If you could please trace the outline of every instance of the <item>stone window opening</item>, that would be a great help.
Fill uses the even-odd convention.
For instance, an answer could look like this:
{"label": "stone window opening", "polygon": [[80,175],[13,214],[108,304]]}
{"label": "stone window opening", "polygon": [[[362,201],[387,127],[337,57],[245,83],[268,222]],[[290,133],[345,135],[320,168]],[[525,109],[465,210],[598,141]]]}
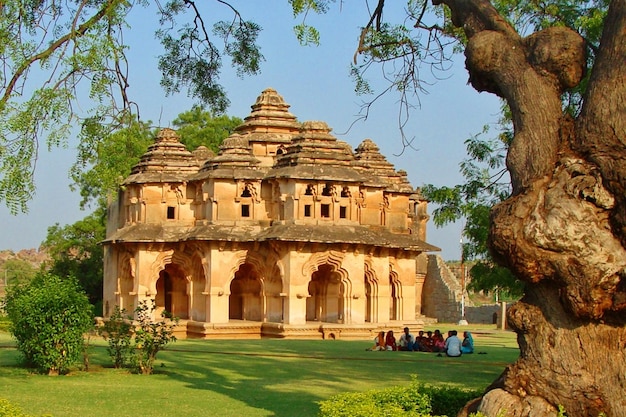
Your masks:
{"label": "stone window opening", "polygon": [[250,205],[248,204],[242,204],[241,207],[241,217],[249,218],[250,216]]}
{"label": "stone window opening", "polygon": [[345,206],[340,206],[339,216],[342,220],[343,219],[347,218],[347,207]]}
{"label": "stone window opening", "polygon": [[321,204],[320,210],[320,214],[322,218],[330,218],[330,204]]}
{"label": "stone window opening", "polygon": [[252,197],[252,193],[250,191],[249,186],[246,186],[242,192],[241,195],[241,197],[248,198]]}
{"label": "stone window opening", "polygon": [[341,192],[340,195],[343,198],[348,198],[352,195],[351,194],[348,187],[343,187]]}
{"label": "stone window opening", "polygon": [[322,196],[332,196],[333,194],[334,188],[332,185],[328,184],[327,183],[322,191]]}
{"label": "stone window opening", "polygon": [[304,217],[311,217],[311,210],[312,206],[310,204],[306,204],[304,207]]}
{"label": "stone window opening", "polygon": [[174,206],[168,206],[167,209],[167,219],[175,219],[176,209]]}
{"label": "stone window opening", "polygon": [[312,184],[308,184],[305,193],[305,195],[310,195],[310,196],[314,195],[314,186]]}

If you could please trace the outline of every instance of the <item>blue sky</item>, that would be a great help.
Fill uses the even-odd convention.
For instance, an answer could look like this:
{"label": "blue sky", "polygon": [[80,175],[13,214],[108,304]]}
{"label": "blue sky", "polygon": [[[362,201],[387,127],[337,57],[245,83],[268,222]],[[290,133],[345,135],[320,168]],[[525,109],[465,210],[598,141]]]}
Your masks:
{"label": "blue sky", "polygon": [[[390,96],[375,105],[366,121],[355,121],[362,102],[368,98],[355,95],[349,69],[358,39],[358,27],[368,21],[362,2],[344,2],[340,11],[337,5],[326,15],[308,20],[321,31],[321,45],[316,47],[300,47],[291,28],[300,21],[294,20],[286,0],[256,1],[232,1],[239,7],[244,17],[254,20],[263,27],[260,42],[265,60],[259,75],[240,79],[225,61],[221,81],[232,103],[226,114],[243,118],[249,114],[251,106],[262,90],[269,87],[276,89],[291,106],[290,110],[300,121],[322,120],[332,127],[335,136],[355,147],[366,138],[372,139],[395,168],[406,170],[413,187],[428,184],[452,186],[461,182],[458,165],[465,156],[464,139],[481,132],[483,125],[497,122],[499,103],[495,96],[477,92],[468,85],[462,55],[453,63],[452,68],[437,79],[431,75],[429,67],[425,66],[419,70],[432,85],[427,87],[428,92],[419,96],[420,107],[413,110],[405,132],[413,139],[413,148],[403,149],[398,126],[397,98]],[[18,250],[37,247],[45,238],[48,227],[56,223],[63,225],[75,222],[89,213],[79,209],[79,195],[69,189],[68,170],[75,158],[75,140],[70,140],[67,147],[41,153],[37,164],[36,177],[37,193],[26,214],[11,216],[4,205],[0,206],[0,249]],[[129,17],[131,28],[126,38],[130,48],[130,93],[139,104],[142,118],[167,128],[178,114],[191,108],[193,101],[183,92],[175,96],[166,97],[160,86],[160,77],[156,68],[156,57],[161,50],[154,40],[155,15],[152,10],[138,9]],[[444,259],[460,259],[460,225],[456,224],[437,229],[429,222],[427,241],[441,248]],[[389,10],[384,17],[390,18],[402,12],[398,4],[390,4],[398,10]],[[218,2],[208,2],[214,10]]]}

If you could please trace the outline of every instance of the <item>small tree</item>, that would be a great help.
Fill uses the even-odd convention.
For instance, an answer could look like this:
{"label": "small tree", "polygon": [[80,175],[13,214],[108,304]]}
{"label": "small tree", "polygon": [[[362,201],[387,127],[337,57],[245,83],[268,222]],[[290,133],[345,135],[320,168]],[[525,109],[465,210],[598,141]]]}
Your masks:
{"label": "small tree", "polygon": [[114,363],[114,368],[121,368],[127,365],[131,357],[132,351],[132,341],[133,329],[132,318],[128,316],[125,309],[121,309],[117,305],[114,311],[109,318],[99,330],[100,335],[106,340],[108,344],[107,351]]}
{"label": "small tree", "polygon": [[83,351],[84,335],[91,327],[93,321],[92,306],[74,278],[61,278],[55,275],[41,272],[36,275],[31,282],[9,288],[6,298],[6,312],[11,321],[9,329],[17,341],[18,350],[24,355],[27,364],[51,375],[67,372],[70,366],[80,358]]}
{"label": "small tree", "polygon": [[135,353],[134,358],[136,367],[140,370],[142,374],[152,374],[155,360],[158,353],[161,350],[169,343],[176,341],[174,330],[178,322],[178,318],[169,318],[164,311],[161,315],[163,320],[154,322],[153,313],[156,308],[154,301],[152,301],[150,307],[147,301],[142,301],[135,310],[135,316],[137,323],[135,330]]}

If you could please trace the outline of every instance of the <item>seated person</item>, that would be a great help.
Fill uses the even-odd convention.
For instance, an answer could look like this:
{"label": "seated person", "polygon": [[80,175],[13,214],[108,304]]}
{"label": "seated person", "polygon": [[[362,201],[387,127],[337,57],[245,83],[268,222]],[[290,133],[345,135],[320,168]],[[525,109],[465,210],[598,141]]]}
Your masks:
{"label": "seated person", "polygon": [[461,349],[462,353],[473,353],[474,349],[474,343],[473,338],[470,331],[464,331],[464,337],[462,343]]}
{"label": "seated person", "polygon": [[461,341],[456,334],[458,334],[456,330],[449,331],[449,337],[445,341],[445,352],[447,356],[452,357],[458,357],[462,355],[461,348]]}
{"label": "seated person", "polygon": [[392,330],[389,330],[385,339],[385,346],[386,350],[392,351],[396,351],[397,350],[396,339],[394,335]]}
{"label": "seated person", "polygon": [[375,336],[374,343],[375,343],[373,347],[367,349],[367,350],[374,351],[380,351],[385,350],[385,333],[384,331],[380,331],[376,337]]}
{"label": "seated person", "polygon": [[435,347],[434,345],[433,332],[431,331],[427,331],[427,335],[423,340],[422,347],[422,351],[427,352],[433,352]]}
{"label": "seated person", "polygon": [[435,330],[434,334],[432,335],[433,341],[433,352],[444,352],[445,348],[445,341],[443,336],[440,330]]}
{"label": "seated person", "polygon": [[406,351],[413,351],[415,342],[413,336],[414,335],[411,335],[408,327],[405,327],[403,333],[400,338],[399,343],[399,349],[397,350]]}
{"label": "seated person", "polygon": [[415,339],[414,347],[414,351],[424,351],[424,339],[426,338],[425,334],[423,330],[418,331],[418,335]]}

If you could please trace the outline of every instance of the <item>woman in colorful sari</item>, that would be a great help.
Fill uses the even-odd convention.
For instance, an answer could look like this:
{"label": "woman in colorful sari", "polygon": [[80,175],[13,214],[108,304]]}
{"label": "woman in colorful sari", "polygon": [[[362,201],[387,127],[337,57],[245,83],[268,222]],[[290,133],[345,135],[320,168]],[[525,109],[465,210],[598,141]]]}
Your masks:
{"label": "woman in colorful sari", "polygon": [[473,353],[474,349],[474,343],[473,338],[470,332],[468,331],[464,331],[464,338],[462,342],[461,350],[463,354],[469,353]]}
{"label": "woman in colorful sari", "polygon": [[373,347],[366,349],[372,351],[377,351],[386,350],[385,347],[385,333],[384,331],[380,331],[376,338],[374,340],[375,345]]}
{"label": "woman in colorful sari", "polygon": [[385,346],[386,350],[391,351],[396,351],[397,349],[396,339],[392,330],[391,330],[387,332],[387,335],[385,339]]}

